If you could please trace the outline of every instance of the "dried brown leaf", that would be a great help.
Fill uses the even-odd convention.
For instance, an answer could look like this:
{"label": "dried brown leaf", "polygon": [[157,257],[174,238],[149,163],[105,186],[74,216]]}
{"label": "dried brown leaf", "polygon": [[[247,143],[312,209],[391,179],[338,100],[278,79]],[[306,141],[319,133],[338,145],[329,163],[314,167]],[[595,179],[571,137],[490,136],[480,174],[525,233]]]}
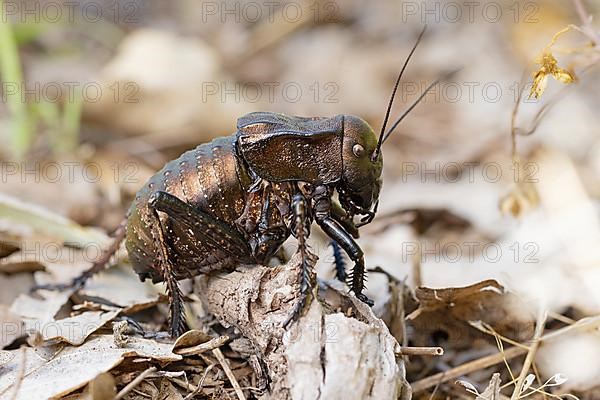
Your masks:
{"label": "dried brown leaf", "polygon": [[117,305],[124,308],[124,313],[132,313],[137,312],[152,306],[159,302],[159,295],[155,287],[149,283],[141,283],[137,276],[131,268],[123,267],[113,268],[98,275],[88,282],[80,293],[85,296],[100,298],[108,301],[112,304]]}
{"label": "dried brown leaf", "polygon": [[90,382],[88,390],[89,400],[113,400],[116,395],[116,385],[114,377],[109,373],[102,373]]}
{"label": "dried brown leaf", "polygon": [[42,271],[45,269],[43,265],[38,262],[34,261],[24,261],[22,262],[4,262],[0,263],[0,273],[10,274],[14,274],[27,272],[31,272]]}
{"label": "dried brown leaf", "polygon": [[416,346],[430,346],[429,336],[439,331],[448,334],[448,341],[456,346],[471,346],[474,338],[490,338],[487,334],[475,329],[471,321],[481,321],[490,326],[499,334],[519,340],[529,339],[533,333],[534,325],[526,311],[528,309],[516,296],[505,292],[504,287],[494,280],[487,280],[465,287],[437,289],[419,287],[416,291],[416,297],[420,303],[419,308],[406,317],[417,333],[413,338]]}
{"label": "dried brown leaf", "polygon": [[[178,361],[182,357],[171,352],[172,344],[161,343],[147,339],[131,338],[124,349],[114,345],[112,335],[94,335],[82,345],[78,347],[67,346],[47,362],[36,355],[32,349],[27,348],[27,363],[23,380],[18,394],[18,398],[30,399],[56,397],[65,395],[85,385],[94,379],[100,374],[108,371],[121,363],[125,357],[147,357],[161,362]],[[19,369],[18,363],[13,360],[3,366],[0,375],[0,398],[5,397],[10,391]]]}
{"label": "dried brown leaf", "polygon": [[455,315],[462,315],[462,320],[474,319],[473,316],[479,314],[479,310],[486,301],[500,297],[504,294],[504,287],[494,280],[487,280],[465,287],[436,289],[421,287],[416,289],[415,294],[420,304],[419,308],[414,312],[410,314],[407,318],[412,319],[416,318],[420,313],[448,309]]}
{"label": "dried brown leaf", "polygon": [[117,309],[108,312],[100,311],[92,311],[83,313],[72,317],[44,322],[40,320],[40,325],[42,329],[37,331],[41,334],[41,340],[46,341],[56,340],[74,345],[81,345],[87,337],[115,318],[120,313],[121,309]]}
{"label": "dried brown leaf", "polygon": [[19,247],[11,243],[0,241],[0,258],[4,258],[7,257],[16,252],[19,251]]}
{"label": "dried brown leaf", "polygon": [[212,336],[199,330],[191,330],[186,332],[177,339],[172,349],[176,349],[195,346],[206,342],[212,339]]}
{"label": "dried brown leaf", "polygon": [[477,400],[501,400],[500,391],[500,387],[501,381],[499,373],[494,373],[487,387],[482,393],[477,396]]}

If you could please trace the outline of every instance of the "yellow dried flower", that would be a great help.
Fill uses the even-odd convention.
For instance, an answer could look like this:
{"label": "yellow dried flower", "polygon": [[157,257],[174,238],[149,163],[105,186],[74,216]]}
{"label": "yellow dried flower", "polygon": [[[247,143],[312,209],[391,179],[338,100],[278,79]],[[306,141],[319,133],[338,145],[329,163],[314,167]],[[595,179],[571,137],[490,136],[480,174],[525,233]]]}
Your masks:
{"label": "yellow dried flower", "polygon": [[556,80],[565,84],[570,84],[576,80],[574,73],[558,66],[558,62],[550,51],[545,51],[537,62],[541,66],[534,74],[533,84],[528,98],[540,98],[544,91],[547,85],[547,79],[549,75],[553,76]]}
{"label": "yellow dried flower", "polygon": [[521,184],[501,199],[499,204],[500,210],[503,215],[511,215],[516,218],[520,217],[539,206],[540,200],[537,191],[533,185],[529,184]]}

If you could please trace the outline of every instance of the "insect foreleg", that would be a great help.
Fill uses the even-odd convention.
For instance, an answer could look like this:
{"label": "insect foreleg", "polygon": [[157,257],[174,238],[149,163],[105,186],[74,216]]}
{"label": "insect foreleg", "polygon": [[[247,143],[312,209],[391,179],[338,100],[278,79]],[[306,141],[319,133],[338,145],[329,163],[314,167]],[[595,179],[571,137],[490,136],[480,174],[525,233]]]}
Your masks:
{"label": "insect foreleg", "polygon": [[341,224],[332,218],[330,214],[331,206],[331,200],[328,192],[325,187],[317,187],[315,190],[315,220],[322,230],[344,250],[355,264],[350,279],[349,285],[359,300],[373,306],[373,301],[363,294],[365,276],[364,255],[362,250],[348,232],[344,230]]}
{"label": "insect foreleg", "polygon": [[334,260],[335,274],[336,279],[340,281],[345,283],[347,279],[346,269],[345,268],[346,266],[343,254],[341,253],[341,249],[335,240],[331,240],[331,244],[333,251]]}
{"label": "insect foreleg", "polygon": [[311,262],[312,254],[308,251],[308,246],[306,241],[310,233],[310,224],[308,204],[306,199],[302,193],[298,193],[292,197],[292,208],[294,219],[292,231],[298,242],[298,251],[301,255],[302,269],[299,277],[300,281],[300,299],[290,317],[285,321],[284,326],[287,326],[301,311],[306,303],[308,292],[313,285],[311,283],[314,277],[314,273],[312,270]]}
{"label": "insect foreleg", "polygon": [[359,237],[359,232],[357,227],[350,216],[346,212],[339,203],[330,200],[330,213],[331,217],[339,223],[344,229],[347,232],[355,239]]}

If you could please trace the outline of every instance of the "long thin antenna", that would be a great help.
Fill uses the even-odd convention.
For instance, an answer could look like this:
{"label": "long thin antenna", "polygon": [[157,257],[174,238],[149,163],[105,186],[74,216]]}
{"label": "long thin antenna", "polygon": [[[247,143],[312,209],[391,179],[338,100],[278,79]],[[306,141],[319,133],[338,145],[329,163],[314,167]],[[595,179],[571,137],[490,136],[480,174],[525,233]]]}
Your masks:
{"label": "long thin antenna", "polygon": [[384,143],[394,130],[400,123],[418,104],[432,88],[441,81],[438,79],[428,86],[426,89],[410,107],[399,117],[385,134],[383,138],[382,143]]}
{"label": "long thin antenna", "polygon": [[388,121],[392,106],[399,83],[404,72],[411,58],[422,38],[426,30],[427,26],[424,26],[422,30],[419,35],[417,40],[406,59],[402,68],[395,83],[394,87],[387,109],[378,141],[377,146],[372,156],[372,160],[376,160],[378,156],[382,146],[386,127]]}
{"label": "long thin antenna", "polygon": [[428,86],[423,93],[419,96],[417,100],[413,102],[409,108],[399,117],[385,134],[382,139],[382,143],[384,143],[394,130],[401,122],[418,104],[427,94],[431,89],[441,81],[445,80],[454,75],[462,69],[460,68],[450,72],[439,78]]}

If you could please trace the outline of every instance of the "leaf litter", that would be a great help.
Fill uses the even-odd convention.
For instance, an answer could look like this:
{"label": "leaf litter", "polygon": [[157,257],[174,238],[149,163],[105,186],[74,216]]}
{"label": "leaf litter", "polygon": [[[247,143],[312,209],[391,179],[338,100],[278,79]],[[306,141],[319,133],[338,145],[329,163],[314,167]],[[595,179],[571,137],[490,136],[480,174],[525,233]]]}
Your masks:
{"label": "leaf litter", "polygon": [[[444,347],[444,357],[397,354],[418,398],[457,397],[504,399],[515,391],[518,376],[523,379],[515,398],[568,397],[566,391],[586,392],[597,385],[598,339],[598,256],[597,191],[593,188],[599,169],[585,154],[594,152],[599,142],[589,139],[577,150],[573,140],[555,118],[542,126],[536,116],[526,128],[512,127],[513,154],[504,161],[516,161],[520,179],[528,174],[522,166],[531,161],[540,167],[539,183],[520,180],[492,187],[480,181],[462,185],[429,185],[412,181],[386,185],[378,229],[361,238],[368,261],[387,273],[373,277],[370,288],[379,295],[377,311],[402,346]],[[0,322],[12,331],[3,330],[0,355],[0,398],[193,398],[259,397],[266,387],[265,373],[252,343],[208,314],[199,298],[188,292],[195,328],[173,343],[160,334],[167,322],[162,287],[141,284],[121,256],[117,265],[97,276],[80,292],[26,294],[35,279],[35,283],[66,282],[90,264],[77,244],[106,243],[107,235],[37,206],[4,195],[0,197],[1,229],[11,233],[11,239],[0,238]],[[87,111],[110,129],[127,132],[128,138],[118,138],[128,160],[132,153],[144,161],[144,174],[154,170],[172,155],[169,147],[198,142],[197,121],[213,125],[201,132],[202,140],[230,128],[235,117],[265,105],[240,103],[232,107],[217,101],[201,108],[195,103],[201,82],[219,80],[234,83],[234,77],[217,73],[221,55],[209,44],[150,29],[132,32],[119,46],[117,57],[100,71],[104,83],[126,78],[141,81],[146,102],[141,105],[86,104]],[[251,51],[243,77],[314,78],[315,71],[345,83],[361,101],[343,104],[349,112],[379,118],[378,100],[388,88],[385,78],[398,65],[396,45],[368,43],[360,49],[378,56],[349,55],[343,43],[361,45],[348,37],[358,24],[361,38],[387,28],[362,21],[364,10],[353,3],[342,10],[349,23],[343,32],[317,25],[292,38],[289,47],[270,46],[259,51],[274,52],[273,62],[266,66]],[[399,146],[389,148],[390,178],[400,170],[398,160],[443,160],[474,161],[502,159],[504,150],[497,150],[506,137],[497,127],[507,122],[499,117],[466,126],[467,119],[454,116],[448,107],[433,103],[427,114],[408,122],[403,133],[392,140]],[[401,261],[398,242],[409,241],[448,243],[462,239],[509,244],[533,237],[539,242],[541,262],[531,265],[502,261],[490,268],[481,258],[471,265],[422,262],[418,256],[408,262]],[[554,41],[565,32],[560,30],[544,48],[533,71],[529,98],[551,99],[554,78],[571,90],[589,78],[586,68],[599,60],[598,45],[557,51]],[[139,80],[139,46],[160,61],[166,52],[189,67],[174,85],[169,64],[151,63],[153,74]],[[28,243],[68,243],[74,258],[49,259],[29,251]],[[332,52],[361,71],[361,79],[337,67],[323,68],[313,60],[332,56]],[[88,192],[84,198],[96,197],[99,205],[128,203],[110,181],[100,195]],[[339,112],[338,106],[296,103],[284,111],[309,114]],[[95,210],[92,219],[79,204],[76,219],[104,226],[102,212]],[[372,20],[395,16],[386,1],[380,10],[367,10]],[[598,38],[591,21],[569,30]],[[467,38],[470,47],[495,46],[479,35]],[[550,312],[542,327],[535,319],[540,304]],[[521,219],[519,229],[509,225],[500,213]],[[520,141],[521,155],[516,154],[516,137],[531,135],[537,129],[538,135]],[[110,166],[115,152],[109,147],[102,164]],[[582,111],[565,102],[556,110]],[[436,67],[436,57],[429,55],[427,69]],[[461,147],[448,150],[450,137]],[[130,182],[124,196],[136,193]],[[470,35],[456,31],[458,42]],[[311,29],[321,30],[316,44]],[[256,43],[250,32],[244,32],[249,43]],[[157,112],[165,107],[183,113]],[[232,30],[222,37],[226,38],[241,34]],[[329,350],[347,343],[329,343]],[[405,220],[407,214],[416,216],[412,223]],[[381,49],[392,57],[380,58]],[[103,148],[93,155],[102,158]]]}

